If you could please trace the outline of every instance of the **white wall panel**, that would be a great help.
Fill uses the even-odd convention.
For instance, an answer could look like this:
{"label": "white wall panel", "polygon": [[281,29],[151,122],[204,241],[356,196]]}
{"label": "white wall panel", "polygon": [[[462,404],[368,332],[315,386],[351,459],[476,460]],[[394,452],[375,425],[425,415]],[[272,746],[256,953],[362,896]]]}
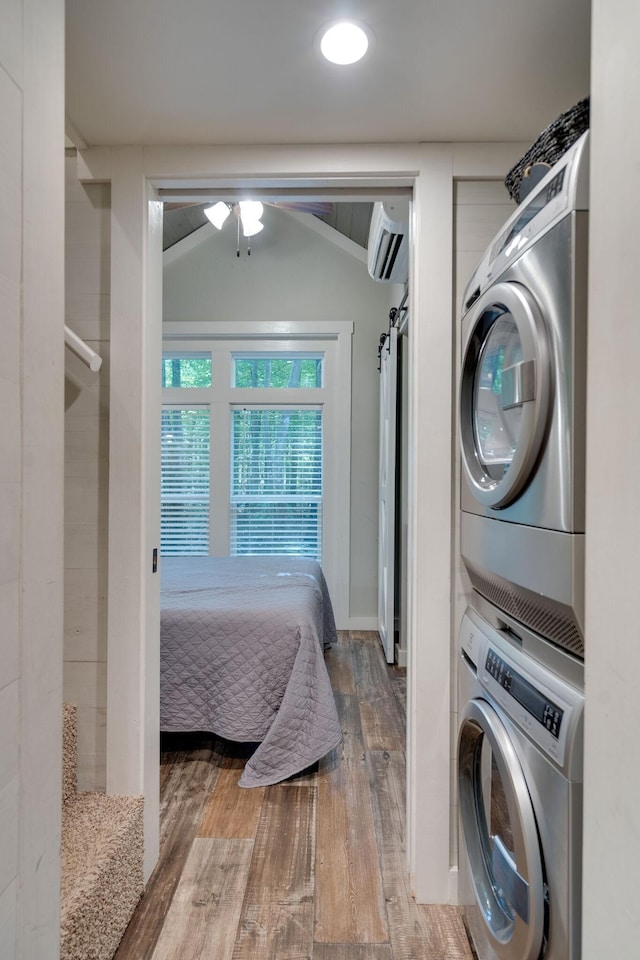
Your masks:
{"label": "white wall panel", "polygon": [[67,258],[66,281],[66,289],[70,297],[74,297],[90,295],[105,285],[108,290],[109,277],[108,246],[106,252],[100,242],[72,242],[68,241],[66,247]]}
{"label": "white wall panel", "polygon": [[502,179],[469,180],[457,179],[455,189],[455,204],[461,207],[485,205],[494,206],[509,206],[513,209],[515,205],[511,199]]}
{"label": "white wall panel", "polygon": [[19,660],[17,639],[19,635],[19,586],[17,579],[6,583],[0,583],[0,622],[2,626],[3,639],[0,643],[0,685],[4,686],[14,682],[19,677]]}
{"label": "white wall panel", "polygon": [[70,661],[66,658],[64,670],[64,700],[76,704],[77,710],[78,734],[78,786],[79,790],[105,789],[106,729],[106,661]]}
{"label": "white wall panel", "polygon": [[[0,409],[3,413],[2,422],[2,457],[0,457],[0,484],[10,484],[19,482],[21,469],[20,462],[21,434],[20,405],[20,388],[16,378],[6,379],[0,376]],[[5,349],[10,350],[11,344],[2,342],[6,339],[2,337],[0,343],[2,347],[1,352]],[[7,325],[11,326],[11,315],[7,319]],[[3,550],[8,549],[8,545],[3,544]],[[0,574],[0,583],[2,578]]]}
{"label": "white wall panel", "polygon": [[[0,69],[0,114],[3,124],[3,135],[0,145],[0,218],[2,225],[0,232],[0,273],[15,282],[20,280],[21,260],[21,245],[15,242],[15,238],[20,235],[22,215],[21,206],[21,150],[14,148],[16,144],[21,145],[22,101],[20,89],[7,73]],[[5,36],[1,28],[1,24],[5,11],[4,3],[0,15],[0,57],[5,43]],[[6,64],[0,59],[0,63],[6,70]],[[21,55],[21,45],[16,45]]]}
{"label": "white wall panel", "polygon": [[12,960],[16,955],[17,929],[17,883],[14,879],[0,894],[0,956],[5,960]]}
{"label": "white wall panel", "polygon": [[109,341],[110,319],[110,297],[109,293],[101,294],[86,294],[72,295],[68,293],[66,299],[66,320],[69,326],[83,339],[90,341],[99,341],[104,343]]}
{"label": "white wall panel", "polygon": [[0,892],[6,889],[17,874],[18,866],[19,812],[18,775],[16,775],[0,792],[0,820],[4,828],[0,836]]}
{"label": "white wall panel", "polygon": [[96,485],[87,484],[86,478],[72,475],[65,478],[65,518],[66,522],[87,524],[96,530],[99,522],[99,515],[101,501],[100,492]]}
{"label": "white wall panel", "polygon": [[[21,587],[19,577],[20,545],[20,516],[22,501],[21,372],[22,306],[21,298],[22,192],[22,57],[22,0],[10,0],[0,8],[0,112],[4,133],[0,141],[0,347],[0,442],[3,452],[0,468],[0,618],[0,796],[7,796],[20,782],[18,747],[20,738],[19,689],[21,641],[19,610]],[[15,957],[18,860],[17,847],[19,827],[11,815],[0,820],[0,858],[5,854],[8,860],[0,866],[0,956],[11,960]]]}
{"label": "white wall panel", "polygon": [[[516,208],[514,202],[507,202],[490,204],[486,203],[457,203],[457,249],[461,251],[483,252],[488,243]],[[506,199],[508,200],[507,190],[503,187]]]}
{"label": "white wall panel", "polygon": [[[0,353],[0,379],[9,380],[17,383],[19,379],[19,369],[16,363],[16,358],[19,354],[20,342],[20,320],[21,298],[20,275],[9,277],[0,263],[0,301],[2,305],[3,313],[2,317],[3,323],[1,335],[2,339],[3,349]],[[19,411],[15,410],[16,417]],[[3,175],[0,169],[0,177]]]}
{"label": "white wall panel", "polygon": [[18,775],[20,733],[19,722],[19,683],[15,681],[0,688],[0,791]]}
{"label": "white wall panel", "polygon": [[638,617],[638,545],[640,541],[640,500],[637,492],[640,469],[640,420],[638,413],[640,326],[638,319],[638,291],[640,196],[637,187],[640,164],[640,62],[638,55],[640,8],[636,0],[593,0],[589,325],[587,423],[585,675],[586,697],[585,720],[583,960],[635,957],[638,953],[638,866],[640,862],[640,772],[636,734],[640,721]]}
{"label": "white wall panel", "polygon": [[108,461],[108,429],[99,416],[87,416],[67,417],[65,423],[65,466],[67,470],[71,469],[76,470],[75,475],[84,475],[78,471],[85,471],[87,476],[93,476],[99,468],[100,464]]}
{"label": "white wall panel", "polygon": [[93,372],[67,349],[65,356],[65,544],[64,697],[78,706],[78,782],[81,789],[104,789],[106,781],[106,676],[107,634],[106,609],[108,548],[108,440],[110,264],[110,188],[108,184],[80,184],[76,177],[76,151],[66,151],[66,249],[65,321],[104,359],[100,372]]}
{"label": "white wall panel", "polygon": [[17,956],[22,960],[54,960],[58,957],[61,804],[51,801],[61,796],[62,718],[62,587],[63,460],[64,152],[64,0],[23,0],[22,165],[22,439],[21,586],[20,767],[20,806]]}
{"label": "white wall panel", "polygon": [[4,0],[0,6],[0,63],[3,69],[13,81],[18,91],[22,87],[23,79],[22,11],[23,5],[22,0]]}
{"label": "white wall panel", "polygon": [[0,583],[6,583],[17,580],[19,572],[20,546],[21,531],[20,527],[21,495],[21,484],[18,482],[0,481],[0,528],[2,532],[2,549],[0,553]]}
{"label": "white wall panel", "polygon": [[[81,568],[73,569],[66,567],[65,572],[65,614],[64,655],[65,661],[87,661],[91,662],[106,661],[107,626],[106,617],[106,585],[100,568]],[[102,581],[103,587],[98,586]]]}

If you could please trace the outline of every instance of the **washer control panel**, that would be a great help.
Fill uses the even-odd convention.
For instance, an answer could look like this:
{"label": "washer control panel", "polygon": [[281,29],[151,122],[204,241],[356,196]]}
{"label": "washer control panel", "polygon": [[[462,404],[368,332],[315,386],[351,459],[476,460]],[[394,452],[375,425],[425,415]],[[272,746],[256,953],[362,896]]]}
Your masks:
{"label": "washer control panel", "polygon": [[489,646],[486,656],[485,669],[487,673],[540,723],[546,728],[557,741],[559,738],[562,721],[565,712],[563,708],[542,693],[522,675],[508,664],[504,659]]}
{"label": "washer control panel", "polygon": [[[462,621],[460,633],[461,650],[468,669],[472,669],[487,700],[498,708],[559,766],[564,768],[568,758],[572,756],[571,766],[578,764],[581,751],[569,751],[568,746],[582,736],[583,693],[569,684],[523,650],[511,639],[488,623],[473,608],[468,608]],[[566,772],[571,777],[581,778],[581,768]]]}

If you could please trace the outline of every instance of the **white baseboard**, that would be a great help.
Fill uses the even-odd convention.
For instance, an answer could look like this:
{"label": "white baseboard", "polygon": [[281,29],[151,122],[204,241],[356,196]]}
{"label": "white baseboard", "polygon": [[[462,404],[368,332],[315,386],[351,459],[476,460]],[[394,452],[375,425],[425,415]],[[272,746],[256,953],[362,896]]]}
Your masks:
{"label": "white baseboard", "polygon": [[338,629],[360,631],[378,631],[378,622],[376,617],[350,617],[345,625],[338,626]]}
{"label": "white baseboard", "polygon": [[448,903],[452,905],[458,905],[458,866],[454,866],[450,868],[449,875],[448,898]]}
{"label": "white baseboard", "polygon": [[399,644],[395,644],[395,659],[397,666],[406,668],[407,664],[407,652],[406,648],[401,648]]}

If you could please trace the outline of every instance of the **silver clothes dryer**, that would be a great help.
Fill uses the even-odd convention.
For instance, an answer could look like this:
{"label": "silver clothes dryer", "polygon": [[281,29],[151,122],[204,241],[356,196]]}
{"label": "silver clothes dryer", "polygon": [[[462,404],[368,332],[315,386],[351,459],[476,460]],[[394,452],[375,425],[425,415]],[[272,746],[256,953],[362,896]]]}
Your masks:
{"label": "silver clothes dryer", "polygon": [[461,549],[474,589],[526,625],[579,657],[583,658],[585,447],[588,199],[588,131],[575,143],[513,214],[490,246],[466,289],[462,322],[462,360],[460,394],[461,499]]}
{"label": "silver clothes dryer", "polygon": [[504,631],[497,630],[469,607],[461,627],[461,661],[459,665],[459,730],[457,756],[459,799],[459,890],[464,920],[479,960],[580,960],[581,898],[583,696],[580,687],[567,683],[522,649]]}

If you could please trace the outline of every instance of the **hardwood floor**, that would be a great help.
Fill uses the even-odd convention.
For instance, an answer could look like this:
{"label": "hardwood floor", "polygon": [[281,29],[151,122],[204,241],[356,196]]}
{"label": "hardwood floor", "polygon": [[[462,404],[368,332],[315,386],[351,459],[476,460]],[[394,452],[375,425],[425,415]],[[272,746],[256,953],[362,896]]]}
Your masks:
{"label": "hardwood floor", "polygon": [[115,956],[119,960],[472,960],[472,953],[456,907],[416,905],[409,892],[404,849],[405,797],[405,671],[386,665],[375,633],[342,632],[326,659],[343,727],[343,744],[309,770],[285,782],[265,788],[241,789],[236,784],[252,747],[201,735],[164,736],[161,763],[161,857]]}

